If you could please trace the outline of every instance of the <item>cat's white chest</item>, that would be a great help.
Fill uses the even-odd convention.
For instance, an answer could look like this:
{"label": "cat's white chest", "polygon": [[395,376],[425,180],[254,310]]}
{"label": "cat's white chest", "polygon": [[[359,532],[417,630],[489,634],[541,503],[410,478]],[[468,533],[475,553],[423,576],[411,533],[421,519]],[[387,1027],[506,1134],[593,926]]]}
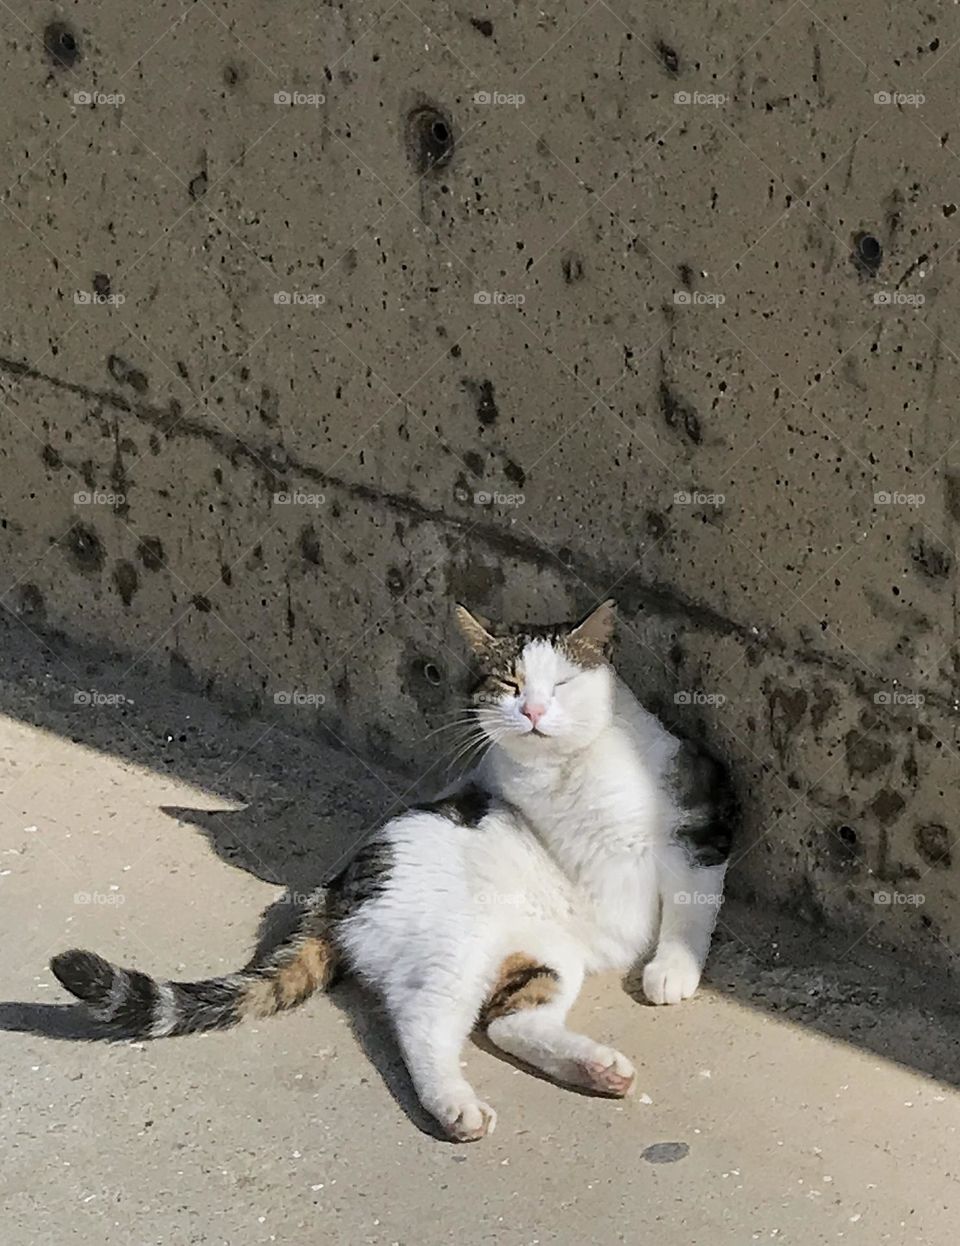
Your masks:
{"label": "cat's white chest", "polygon": [[530,774],[507,767],[500,773],[503,795],[522,811],[555,861],[575,886],[593,968],[627,967],[654,935],[657,918],[656,846],[664,836],[664,809],[655,779],[646,769],[629,740],[613,731],[575,766]]}

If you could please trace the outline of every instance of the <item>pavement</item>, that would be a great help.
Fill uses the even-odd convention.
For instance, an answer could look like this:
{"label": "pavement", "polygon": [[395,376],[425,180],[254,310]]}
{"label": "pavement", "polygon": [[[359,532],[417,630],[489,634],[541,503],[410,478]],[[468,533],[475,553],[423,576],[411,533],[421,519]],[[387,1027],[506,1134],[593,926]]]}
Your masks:
{"label": "pavement", "polygon": [[3,1243],[169,1244],[353,1243],[377,1246],[648,1242],[673,1246],[850,1243],[942,1246],[955,1242],[960,1193],[957,983],[883,955],[857,932],[824,932],[755,911],[742,900],[727,904],[702,993],[676,1009],[646,1007],[616,978],[593,979],[575,1008],[576,1025],[634,1058],[639,1070],[637,1095],[622,1103],[571,1093],[512,1066],[478,1041],[463,1052],[473,1083],[500,1114],[496,1134],[470,1147],[438,1139],[414,1102],[397,1050],[374,1002],[349,982],[288,1015],[222,1033],[149,1043],[104,1043],[59,988],[46,965],[52,952],[78,944],[157,974],[203,976],[239,967],[257,936],[289,917],[296,895],[323,876],[375,820],[409,793],[409,781],[329,744],[163,686],[154,676],[6,637],[0,691],[0,1136]]}

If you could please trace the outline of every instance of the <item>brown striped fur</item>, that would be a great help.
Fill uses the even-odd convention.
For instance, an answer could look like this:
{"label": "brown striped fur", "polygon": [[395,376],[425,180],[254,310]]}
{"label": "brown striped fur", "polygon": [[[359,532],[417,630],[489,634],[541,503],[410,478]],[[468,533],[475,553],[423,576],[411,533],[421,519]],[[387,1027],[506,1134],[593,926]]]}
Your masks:
{"label": "brown striped fur", "polygon": [[481,1011],[480,1020],[482,1025],[487,1026],[494,1020],[523,1010],[537,1007],[547,1003],[554,997],[558,989],[559,976],[556,971],[524,953],[513,953],[501,963],[495,980]]}
{"label": "brown striped fur", "polygon": [[284,1009],[294,1007],[315,992],[328,986],[335,975],[338,958],[337,949],[328,937],[311,935],[302,938],[293,945],[283,950],[278,960],[261,971],[263,975],[252,981],[245,991],[239,1010],[245,1016],[266,1017]]}

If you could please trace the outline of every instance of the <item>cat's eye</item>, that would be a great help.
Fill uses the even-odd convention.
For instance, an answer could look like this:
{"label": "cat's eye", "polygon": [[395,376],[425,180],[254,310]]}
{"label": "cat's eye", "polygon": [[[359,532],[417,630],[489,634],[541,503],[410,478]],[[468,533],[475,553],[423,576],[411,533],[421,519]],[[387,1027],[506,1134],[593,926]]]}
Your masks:
{"label": "cat's eye", "polygon": [[500,688],[514,695],[518,695],[520,691],[519,683],[513,680],[497,676],[495,681]]}

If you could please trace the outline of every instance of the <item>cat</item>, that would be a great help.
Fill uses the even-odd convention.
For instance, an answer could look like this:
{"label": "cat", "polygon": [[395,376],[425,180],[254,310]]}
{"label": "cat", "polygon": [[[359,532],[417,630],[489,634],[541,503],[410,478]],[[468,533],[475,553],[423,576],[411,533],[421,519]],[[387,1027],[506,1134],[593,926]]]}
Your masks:
{"label": "cat", "polygon": [[82,950],[66,951],[50,961],[55,977],[117,1035],[143,1039],[227,1027],[245,1016],[262,1017],[299,1003],[345,968],[378,992],[392,1021],[412,1082],[424,1107],[455,1141],[473,1141],[493,1131],[497,1115],[474,1091],[461,1070],[461,1048],[477,1025],[504,1052],[560,1082],[605,1095],[624,1096],[634,1087],[635,1068],[623,1054],[569,1029],[565,1019],[587,973],[630,969],[653,950],[642,976],[644,995],[654,1004],[676,1004],[697,990],[721,900],[736,805],[724,768],[702,750],[675,737],[635,699],[611,666],[616,607],[608,600],[577,625],[493,628],[459,605],[456,619],[470,649],[476,681],[468,710],[484,755],[464,779],[438,800],[411,808],[385,822],[332,881],[313,894],[298,927],[284,943],[230,976],[189,983],[158,981]]}

